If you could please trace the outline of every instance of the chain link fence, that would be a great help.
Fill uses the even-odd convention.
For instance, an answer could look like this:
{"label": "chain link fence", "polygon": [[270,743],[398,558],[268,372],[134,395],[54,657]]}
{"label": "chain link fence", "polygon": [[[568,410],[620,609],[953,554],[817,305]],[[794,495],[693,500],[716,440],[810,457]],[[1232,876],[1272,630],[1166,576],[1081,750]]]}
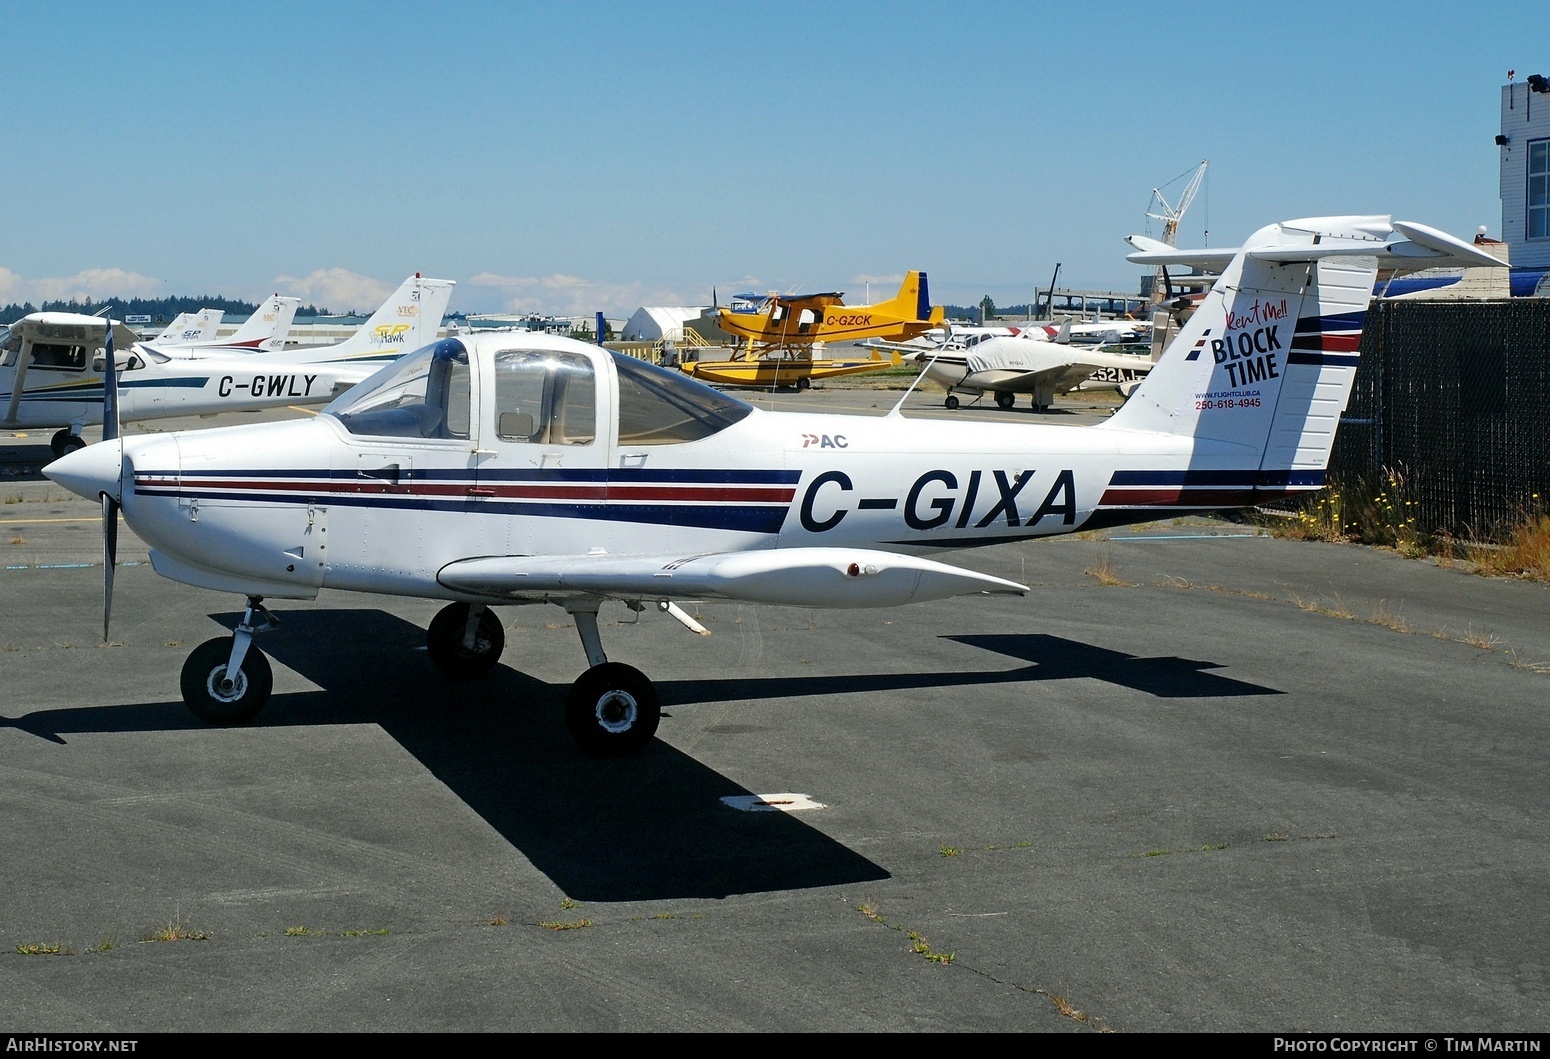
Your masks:
{"label": "chain link fence", "polygon": [[1550,298],[1479,303],[1407,301],[1375,302],[1367,316],[1353,393],[1335,443],[1330,469],[1332,482],[1380,481],[1395,473],[1402,479],[1420,532],[1487,540],[1531,510],[1542,510],[1550,491]]}

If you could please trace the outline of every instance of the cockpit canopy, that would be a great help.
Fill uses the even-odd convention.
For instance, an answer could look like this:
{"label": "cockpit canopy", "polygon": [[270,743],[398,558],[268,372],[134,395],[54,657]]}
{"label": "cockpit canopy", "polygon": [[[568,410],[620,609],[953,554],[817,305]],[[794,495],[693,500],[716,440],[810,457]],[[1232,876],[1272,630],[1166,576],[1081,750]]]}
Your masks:
{"label": "cockpit canopy", "polygon": [[[599,418],[600,410],[609,410],[616,421],[618,444],[636,446],[678,444],[704,439],[743,419],[752,407],[680,373],[659,368],[623,354],[562,340],[543,345],[503,342],[501,335],[446,339],[403,357],[337,399],[324,410],[356,436],[468,440],[474,423],[481,423],[480,441],[585,447],[611,435]],[[484,411],[475,408],[474,371],[487,373],[481,377]],[[617,379],[618,402],[615,409],[608,374]]]}

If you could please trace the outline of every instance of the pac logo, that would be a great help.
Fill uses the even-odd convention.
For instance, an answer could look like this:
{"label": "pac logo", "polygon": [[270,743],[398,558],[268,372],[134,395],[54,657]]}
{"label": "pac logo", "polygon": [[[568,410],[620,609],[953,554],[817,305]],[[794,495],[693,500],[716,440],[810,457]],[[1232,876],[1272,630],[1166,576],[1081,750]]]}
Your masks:
{"label": "pac logo", "polygon": [[802,447],[805,449],[811,447],[844,449],[848,447],[848,441],[844,435],[828,435],[802,434],[803,442]]}

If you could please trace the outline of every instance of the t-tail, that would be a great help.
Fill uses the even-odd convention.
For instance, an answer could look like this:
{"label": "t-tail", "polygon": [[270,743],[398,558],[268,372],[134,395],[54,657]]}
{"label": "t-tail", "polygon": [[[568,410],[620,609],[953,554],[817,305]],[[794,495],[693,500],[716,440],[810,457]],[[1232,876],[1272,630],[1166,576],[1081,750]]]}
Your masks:
{"label": "t-tail", "polygon": [[[1383,216],[1344,216],[1287,221],[1261,229],[1231,256],[1221,275],[1146,378],[1102,429],[1169,435],[1192,441],[1189,470],[1150,481],[1145,471],[1121,472],[1110,491],[1143,505],[1149,492],[1174,510],[1246,506],[1322,486],[1338,426],[1354,380],[1363,325],[1379,269],[1479,266],[1496,260],[1443,232]],[[1148,248],[1127,257],[1136,264],[1198,264],[1201,252]],[[1204,252],[1220,261],[1222,250]]]}
{"label": "t-tail", "polygon": [[392,297],[387,300],[353,336],[338,345],[287,352],[286,358],[300,362],[346,361],[366,365],[391,362],[404,354],[435,342],[449,304],[454,281],[423,278],[417,273],[405,280]]}

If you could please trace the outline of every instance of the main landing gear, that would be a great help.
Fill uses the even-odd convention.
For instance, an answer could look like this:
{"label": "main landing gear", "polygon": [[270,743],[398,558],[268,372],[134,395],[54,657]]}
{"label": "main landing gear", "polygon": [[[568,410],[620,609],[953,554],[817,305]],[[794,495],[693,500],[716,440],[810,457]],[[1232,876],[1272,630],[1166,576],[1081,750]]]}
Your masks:
{"label": "main landing gear", "polygon": [[442,609],[433,619],[427,631],[427,648],[432,661],[445,675],[462,679],[485,676],[500,658],[505,645],[504,626],[487,606],[462,603],[453,603]]}
{"label": "main landing gear", "polygon": [[67,427],[56,432],[51,438],[50,447],[56,459],[85,447],[86,443],[79,434]]}
{"label": "main landing gear", "polygon": [[[597,628],[597,602],[583,600],[566,607],[575,621],[590,667],[572,686],[567,697],[566,720],[568,731],[584,751],[601,756],[622,756],[638,752],[654,736],[660,721],[660,704],[652,682],[635,667],[607,660]],[[433,662],[443,673],[456,678],[481,677],[492,668],[504,648],[504,631],[500,621],[485,605],[453,603],[442,609],[431,622],[427,635],[427,648]]]}
{"label": "main landing gear", "polygon": [[[591,668],[573,683],[568,695],[565,715],[568,731],[584,751],[601,756],[622,756],[638,752],[654,736],[660,721],[660,703],[650,679],[632,666],[607,660],[597,629],[597,601],[580,600],[567,607],[574,620]],[[504,628],[487,606],[454,602],[441,610],[431,622],[427,635],[427,649],[434,664],[446,675],[458,678],[484,676],[498,660],[504,645]]]}
{"label": "main landing gear", "polygon": [[995,402],[998,408],[1004,410],[1009,410],[1013,408],[1015,403],[1015,394],[1005,391],[997,391],[995,394]]}
{"label": "main landing gear", "polygon": [[[598,633],[596,600],[578,600],[565,607],[574,618],[590,667],[569,689],[565,713],[568,731],[584,751],[599,756],[624,756],[638,752],[655,736],[662,710],[652,681],[632,666],[608,661]],[[251,643],[254,635],[280,624],[256,596],[248,598],[245,616],[230,638],[220,637],[204,642],[191,653],[182,669],[181,688],[185,703],[198,718],[212,725],[235,725],[253,719],[267,703],[273,688],[272,670],[266,656]],[[435,666],[450,677],[467,678],[484,676],[496,664],[506,644],[503,624],[486,605],[452,602],[434,617],[427,632],[427,650]]]}

